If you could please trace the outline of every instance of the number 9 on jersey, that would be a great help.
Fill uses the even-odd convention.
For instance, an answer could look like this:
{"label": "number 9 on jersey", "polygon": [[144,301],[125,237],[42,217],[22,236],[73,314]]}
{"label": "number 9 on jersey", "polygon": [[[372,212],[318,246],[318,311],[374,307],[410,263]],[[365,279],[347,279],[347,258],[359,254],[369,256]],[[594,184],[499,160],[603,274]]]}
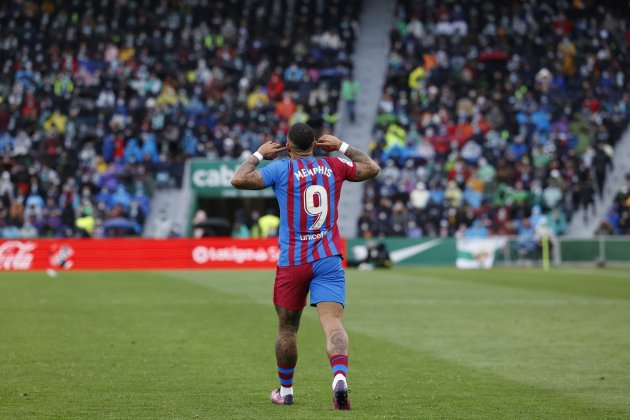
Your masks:
{"label": "number 9 on jersey", "polygon": [[[305,212],[309,215],[317,218],[309,230],[319,230],[326,220],[328,213],[328,192],[322,185],[312,185],[305,189],[303,200]],[[315,204],[316,200],[314,196],[318,196],[317,205]]]}

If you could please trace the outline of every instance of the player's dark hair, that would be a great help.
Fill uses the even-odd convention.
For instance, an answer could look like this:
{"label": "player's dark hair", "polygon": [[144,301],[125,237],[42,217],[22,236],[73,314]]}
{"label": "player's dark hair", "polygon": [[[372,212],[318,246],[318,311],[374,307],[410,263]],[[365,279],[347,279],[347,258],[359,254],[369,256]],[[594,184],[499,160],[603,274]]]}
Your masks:
{"label": "player's dark hair", "polygon": [[311,147],[315,140],[315,134],[312,128],[308,125],[304,123],[296,123],[290,127],[288,134],[288,138],[292,145],[296,147],[299,151],[306,151]]}

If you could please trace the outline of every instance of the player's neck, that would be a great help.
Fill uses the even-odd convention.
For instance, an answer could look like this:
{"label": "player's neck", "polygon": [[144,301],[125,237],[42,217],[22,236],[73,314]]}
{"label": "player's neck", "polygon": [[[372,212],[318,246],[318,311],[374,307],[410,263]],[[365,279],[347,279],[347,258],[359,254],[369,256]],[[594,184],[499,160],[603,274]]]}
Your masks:
{"label": "player's neck", "polygon": [[313,157],[313,156],[312,152],[294,152],[292,151],[289,153],[291,160],[296,159],[308,158]]}

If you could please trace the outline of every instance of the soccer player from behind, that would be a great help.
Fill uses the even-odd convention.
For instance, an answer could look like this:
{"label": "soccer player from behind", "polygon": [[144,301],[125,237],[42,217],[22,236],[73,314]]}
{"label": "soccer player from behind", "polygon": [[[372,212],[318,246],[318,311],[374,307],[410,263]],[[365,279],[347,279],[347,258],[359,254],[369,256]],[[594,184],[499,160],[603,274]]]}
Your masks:
{"label": "soccer player from behind", "polygon": [[[333,408],[344,410],[350,409],[347,380],[349,340],[342,322],[345,299],[345,273],[341,265],[342,253],[340,237],[337,225],[338,207],[343,180],[358,182],[375,177],[381,169],[369,156],[331,135],[324,135],[317,140],[311,127],[303,123],[296,123],[289,129],[286,147],[272,142],[265,143],[236,170],[231,184],[238,189],[258,190],[272,187],[278,200],[280,211],[279,245],[280,253],[274,286],[273,300],[279,321],[275,349],[280,387],[271,393],[271,401],[276,404],[289,405],[293,403],[293,376],[297,361],[297,336],[301,315],[310,291],[310,305],[315,306],[326,340],[326,349],[333,372]],[[339,150],[351,160],[334,157],[317,158],[312,155],[316,147],[328,152]],[[276,160],[259,171],[256,167],[264,159],[273,160],[286,148],[291,159]]]}

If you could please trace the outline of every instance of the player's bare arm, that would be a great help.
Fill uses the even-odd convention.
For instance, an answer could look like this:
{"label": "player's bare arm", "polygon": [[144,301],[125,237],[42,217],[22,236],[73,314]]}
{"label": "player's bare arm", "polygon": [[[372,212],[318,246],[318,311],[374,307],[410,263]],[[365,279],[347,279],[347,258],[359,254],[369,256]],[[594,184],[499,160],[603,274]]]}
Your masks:
{"label": "player's bare arm", "polygon": [[[356,174],[353,181],[358,182],[376,177],[380,173],[380,168],[378,164],[366,154],[359,150],[348,145],[348,146],[344,153],[351,160],[356,164]],[[334,136],[330,135],[324,135],[317,140],[317,147],[325,151],[330,152],[340,150],[343,143],[341,140]]]}
{"label": "player's bare arm", "polygon": [[[257,190],[264,189],[266,186],[261,174],[256,168],[260,161],[258,157],[254,154],[242,163],[235,173],[231,181],[231,183],[235,188],[249,190]],[[274,160],[286,147],[270,141],[269,142],[262,144],[257,151],[265,160]]]}

